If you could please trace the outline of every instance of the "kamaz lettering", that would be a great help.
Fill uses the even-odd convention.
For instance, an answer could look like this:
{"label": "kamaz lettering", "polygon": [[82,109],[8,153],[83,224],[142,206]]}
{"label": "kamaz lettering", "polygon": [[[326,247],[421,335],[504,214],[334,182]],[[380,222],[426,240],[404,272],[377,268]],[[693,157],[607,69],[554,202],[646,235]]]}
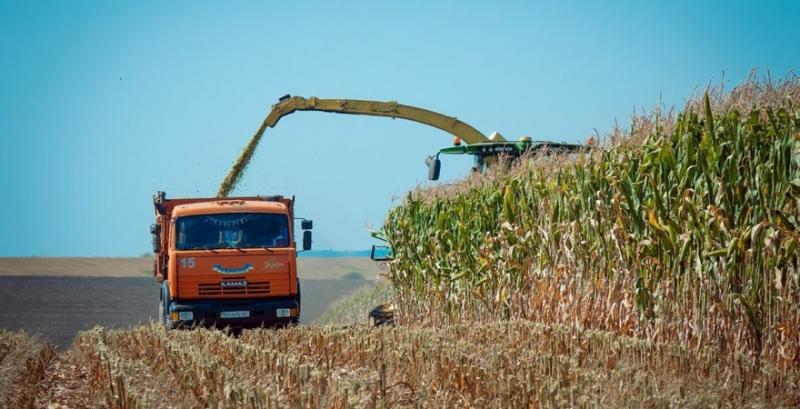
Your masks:
{"label": "kamaz lettering", "polygon": [[246,280],[231,280],[227,281],[222,281],[220,285],[221,289],[242,288],[246,288],[248,284]]}

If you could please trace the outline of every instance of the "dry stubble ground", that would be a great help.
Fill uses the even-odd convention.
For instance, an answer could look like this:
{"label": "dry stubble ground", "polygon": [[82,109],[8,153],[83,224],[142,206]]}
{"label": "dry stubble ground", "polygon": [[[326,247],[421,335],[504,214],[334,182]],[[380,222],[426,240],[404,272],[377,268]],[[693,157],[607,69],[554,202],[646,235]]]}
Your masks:
{"label": "dry stubble ground", "polygon": [[213,407],[337,407],[479,407],[797,407],[797,373],[785,373],[741,359],[720,362],[716,349],[688,350],[678,345],[654,343],[609,333],[522,321],[503,321],[485,324],[430,328],[415,326],[377,329],[361,326],[347,328],[325,327],[299,327],[277,330],[251,330],[234,337],[219,331],[200,330],[167,332],[156,326],[142,326],[127,330],[105,330],[98,328],[81,334],[69,351],[57,355],[45,346],[18,334],[0,333],[0,370],[4,376],[0,396],[10,407],[161,407],[190,408]]}

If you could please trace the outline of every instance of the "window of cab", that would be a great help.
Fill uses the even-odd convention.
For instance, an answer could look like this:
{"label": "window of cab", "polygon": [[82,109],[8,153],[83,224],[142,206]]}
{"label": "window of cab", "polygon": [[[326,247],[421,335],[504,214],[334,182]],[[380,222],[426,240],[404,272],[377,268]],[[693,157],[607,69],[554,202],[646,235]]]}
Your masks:
{"label": "window of cab", "polygon": [[289,235],[288,215],[272,213],[225,213],[223,214],[209,214],[178,217],[175,224],[176,228],[176,249],[181,250],[262,248],[289,247],[291,242]]}

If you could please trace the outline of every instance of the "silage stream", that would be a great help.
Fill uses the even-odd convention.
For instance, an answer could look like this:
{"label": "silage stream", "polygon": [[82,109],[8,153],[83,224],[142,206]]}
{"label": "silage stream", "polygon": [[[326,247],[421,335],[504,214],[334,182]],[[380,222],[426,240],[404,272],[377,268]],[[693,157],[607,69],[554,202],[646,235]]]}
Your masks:
{"label": "silage stream", "polygon": [[245,147],[235,162],[230,170],[221,183],[216,197],[224,198],[229,196],[230,192],[234,190],[244,173],[251,160],[254,153],[267,127],[266,119],[251,138],[249,142]]}

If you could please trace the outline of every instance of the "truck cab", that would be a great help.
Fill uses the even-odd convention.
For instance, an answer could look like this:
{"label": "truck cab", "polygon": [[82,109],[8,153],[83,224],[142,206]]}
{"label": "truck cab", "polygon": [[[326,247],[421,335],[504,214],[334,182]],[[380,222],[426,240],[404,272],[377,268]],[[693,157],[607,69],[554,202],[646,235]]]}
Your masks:
{"label": "truck cab", "polygon": [[[296,246],[294,229],[293,200],[280,196],[262,197],[168,199],[162,191],[153,196],[157,222],[151,227],[155,254],[154,276],[161,285],[160,292],[159,318],[168,329],[196,325],[243,327],[295,323],[300,317],[300,286],[297,274]],[[303,220],[303,251],[311,248],[311,221]]]}

